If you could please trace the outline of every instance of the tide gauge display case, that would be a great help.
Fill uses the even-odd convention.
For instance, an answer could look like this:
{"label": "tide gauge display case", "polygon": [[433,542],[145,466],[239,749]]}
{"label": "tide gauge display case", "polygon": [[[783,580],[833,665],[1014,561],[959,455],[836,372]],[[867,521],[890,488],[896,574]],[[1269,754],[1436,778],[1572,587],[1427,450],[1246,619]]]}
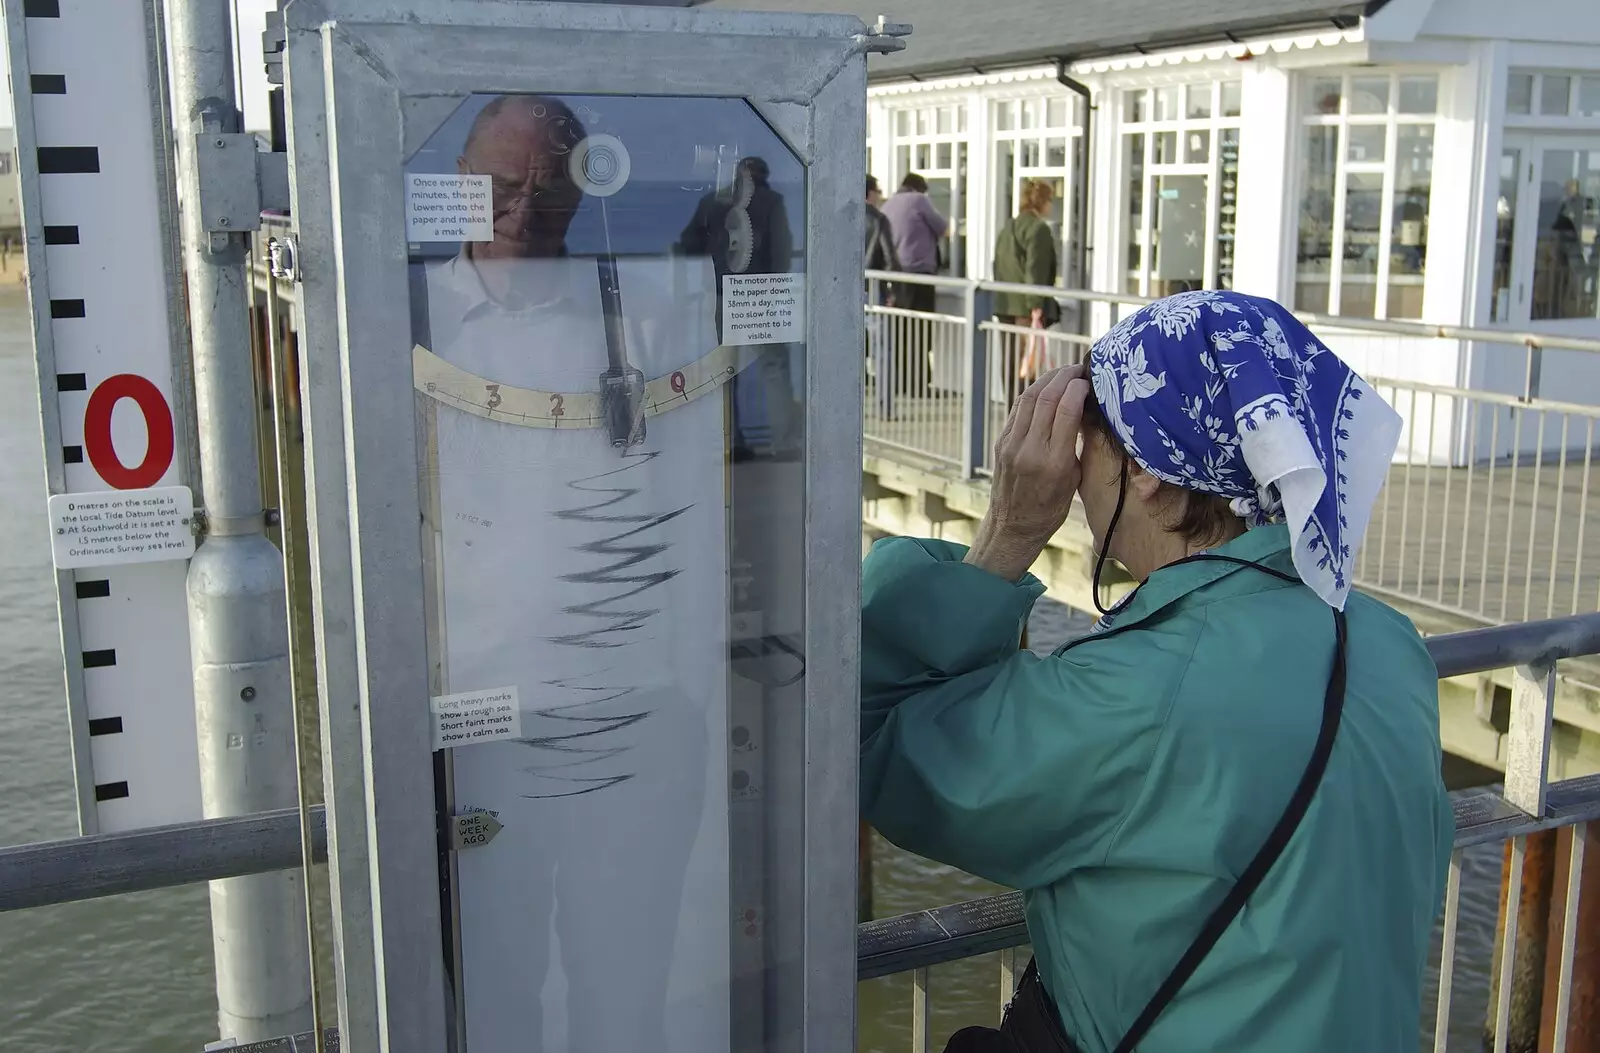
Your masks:
{"label": "tide gauge display case", "polygon": [[300,278],[317,630],[344,1049],[474,1053],[828,1051],[853,1047],[856,802],[862,212],[865,52],[886,44],[855,19],[473,0],[384,4],[298,1],[287,8],[287,84]]}

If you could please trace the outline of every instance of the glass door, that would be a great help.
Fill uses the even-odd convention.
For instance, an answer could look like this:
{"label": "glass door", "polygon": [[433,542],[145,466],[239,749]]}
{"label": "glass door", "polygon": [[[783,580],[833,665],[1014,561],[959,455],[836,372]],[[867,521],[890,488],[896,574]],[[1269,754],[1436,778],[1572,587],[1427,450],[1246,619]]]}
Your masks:
{"label": "glass door", "polygon": [[1584,336],[1600,336],[1600,203],[1600,135],[1578,137],[1508,136],[1501,156],[1492,316],[1498,322],[1529,325],[1545,331]]}

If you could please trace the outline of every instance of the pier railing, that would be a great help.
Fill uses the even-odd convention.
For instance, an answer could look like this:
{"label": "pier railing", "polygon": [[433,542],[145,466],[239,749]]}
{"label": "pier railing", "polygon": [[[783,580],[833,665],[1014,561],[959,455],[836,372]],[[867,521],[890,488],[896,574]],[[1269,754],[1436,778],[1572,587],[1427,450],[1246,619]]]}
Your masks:
{"label": "pier railing", "polygon": [[[1503,791],[1481,791],[1458,798],[1456,847],[1444,908],[1436,1014],[1440,1023],[1434,1049],[1444,1051],[1455,975],[1463,851],[1485,843],[1507,843],[1505,895],[1494,967],[1496,990],[1491,1021],[1496,1052],[1525,1047],[1512,1041],[1541,1023],[1539,988],[1551,1008],[1544,1026],[1555,1029],[1550,1050],[1565,1053],[1567,1032],[1592,1026],[1593,999],[1573,999],[1575,964],[1582,931],[1596,927],[1580,901],[1586,875],[1600,860],[1585,861],[1589,822],[1600,818],[1600,775],[1548,784],[1546,776],[1558,662],[1600,653],[1600,612],[1544,621],[1513,624],[1433,637],[1426,641],[1441,678],[1506,668],[1518,669],[1508,725],[1507,772]],[[292,810],[0,849],[0,913],[302,866],[300,816]],[[1020,894],[1011,894],[865,923],[859,930],[857,968],[862,981],[902,972],[912,975],[912,1053],[926,1053],[944,1040],[933,1027],[930,969],[996,951],[1003,1000],[1019,977],[1026,934]],[[319,806],[310,815],[313,857],[326,861],[325,817]],[[1558,869],[1554,831],[1563,831],[1565,866]],[[1545,874],[1545,885],[1523,879],[1530,869]]]}
{"label": "pier railing", "polygon": [[[1311,329],[1366,377],[1404,418],[1404,430],[1386,488],[1378,500],[1358,567],[1357,585],[1390,598],[1426,605],[1467,624],[1492,624],[1577,613],[1600,605],[1600,547],[1590,535],[1600,528],[1600,469],[1594,457],[1600,408],[1600,340],[1504,330],[1302,315]],[[1134,296],[869,271],[864,419],[868,446],[970,479],[988,475],[993,443],[1011,400],[1031,375],[1082,359],[1094,336],[1148,299]],[[1050,329],[1034,329],[994,316],[999,292],[1054,299],[1062,306],[1063,323]],[[933,286],[939,305],[933,313],[904,309],[913,285]]]}

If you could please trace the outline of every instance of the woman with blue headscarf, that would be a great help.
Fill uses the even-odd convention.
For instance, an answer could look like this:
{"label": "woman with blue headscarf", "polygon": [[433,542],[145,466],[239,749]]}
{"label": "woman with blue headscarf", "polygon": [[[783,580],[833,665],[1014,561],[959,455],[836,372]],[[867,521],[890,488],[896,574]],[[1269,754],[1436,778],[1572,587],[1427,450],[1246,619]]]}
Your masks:
{"label": "woman with blue headscarf", "polygon": [[[897,538],[876,545],[863,568],[862,815],[899,846],[1023,891],[1035,957],[999,1031],[971,1027],[952,1036],[949,1053],[1200,1053],[1415,1053],[1419,1043],[1421,978],[1453,846],[1453,815],[1441,780],[1436,671],[1414,627],[1398,612],[1350,588],[1351,567],[1401,431],[1395,411],[1279,304],[1231,292],[1190,292],[1152,303],[1121,322],[1093,346],[1087,364],[1047,374],[1020,398],[999,440],[990,507],[971,545]],[[1043,586],[1027,572],[1078,498],[1082,505],[1102,565],[1113,558],[1141,583],[1086,636],[1043,658],[1018,650],[1019,635]]]}

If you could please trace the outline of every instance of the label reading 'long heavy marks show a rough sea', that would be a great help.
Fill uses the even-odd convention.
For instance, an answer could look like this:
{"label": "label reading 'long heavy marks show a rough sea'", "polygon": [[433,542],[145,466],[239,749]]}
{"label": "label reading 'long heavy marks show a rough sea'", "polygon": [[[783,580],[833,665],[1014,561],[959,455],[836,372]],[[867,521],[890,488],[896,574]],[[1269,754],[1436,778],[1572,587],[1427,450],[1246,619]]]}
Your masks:
{"label": "label reading 'long heavy marks show a rough sea'", "polygon": [[521,737],[521,717],[516,686],[508,686],[434,697],[431,701],[433,720],[433,746],[435,750],[517,738]]}

